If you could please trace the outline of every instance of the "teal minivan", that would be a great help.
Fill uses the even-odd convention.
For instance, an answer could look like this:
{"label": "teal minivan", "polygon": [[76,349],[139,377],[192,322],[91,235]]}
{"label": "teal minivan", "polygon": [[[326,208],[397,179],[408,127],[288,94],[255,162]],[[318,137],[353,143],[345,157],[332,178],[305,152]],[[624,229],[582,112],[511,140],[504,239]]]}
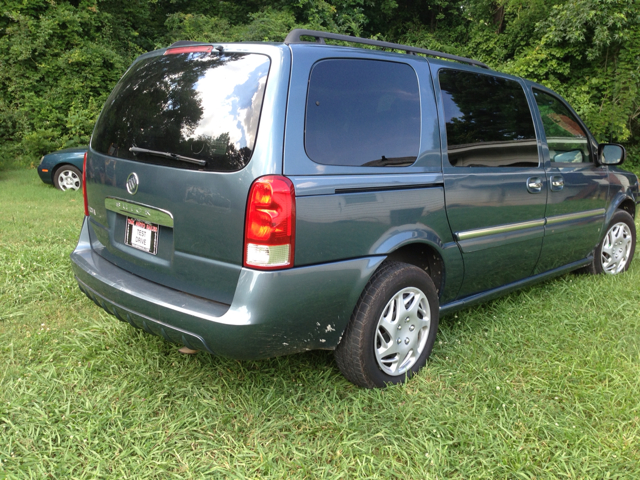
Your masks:
{"label": "teal minivan", "polygon": [[[308,30],[293,30],[282,44],[254,43],[211,44],[182,42],[138,57],[110,94],[97,122],[83,168],[85,216],[78,244],[71,257],[78,286],[91,300],[122,321],[189,348],[240,359],[258,359],[316,349],[335,350],[336,363],[347,379],[365,388],[404,382],[425,364],[435,340],[439,316],[578,268],[591,273],[619,274],[628,269],[635,251],[635,207],[640,200],[637,177],[618,168],[627,154],[620,145],[598,144],[575,112],[560,96],[540,85],[492,70],[479,61],[413,47]],[[327,40],[369,45],[372,49],[327,44]]]}

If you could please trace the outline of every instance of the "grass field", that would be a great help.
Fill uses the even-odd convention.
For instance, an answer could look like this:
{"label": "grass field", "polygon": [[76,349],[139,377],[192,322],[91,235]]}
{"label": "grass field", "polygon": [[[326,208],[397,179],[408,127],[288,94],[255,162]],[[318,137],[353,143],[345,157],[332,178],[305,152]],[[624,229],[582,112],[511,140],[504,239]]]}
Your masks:
{"label": "grass field", "polygon": [[640,478],[640,265],[637,259],[628,273],[618,277],[568,275],[441,320],[439,338],[428,366],[407,385],[374,391],[356,388],[341,377],[329,352],[313,352],[258,362],[237,362],[206,355],[182,356],[174,346],[111,318],[80,293],[73,280],[68,257],[75,244],[83,215],[81,193],[63,193],[41,183],[34,169],[0,173],[0,478],[27,478],[430,478]]}

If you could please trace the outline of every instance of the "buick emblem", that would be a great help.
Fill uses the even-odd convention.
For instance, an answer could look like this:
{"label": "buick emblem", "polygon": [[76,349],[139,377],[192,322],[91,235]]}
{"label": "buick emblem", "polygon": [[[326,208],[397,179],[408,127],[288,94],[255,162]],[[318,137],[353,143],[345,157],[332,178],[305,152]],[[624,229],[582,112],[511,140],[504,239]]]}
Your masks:
{"label": "buick emblem", "polygon": [[139,184],[139,180],[137,174],[133,172],[132,171],[127,178],[126,184],[126,188],[129,194],[133,195],[137,192]]}

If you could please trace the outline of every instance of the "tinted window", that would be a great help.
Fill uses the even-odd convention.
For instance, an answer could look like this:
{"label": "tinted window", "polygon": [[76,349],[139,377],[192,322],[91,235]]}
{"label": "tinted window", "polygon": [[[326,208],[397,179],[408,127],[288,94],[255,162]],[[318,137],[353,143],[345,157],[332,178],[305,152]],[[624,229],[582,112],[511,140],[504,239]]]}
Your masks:
{"label": "tinted window", "polygon": [[576,118],[560,100],[553,96],[536,89],[533,90],[543,124],[550,154],[551,162],[572,163],[590,162],[590,157],[587,135]]}
{"label": "tinted window", "polygon": [[[248,163],[253,151],[270,62],[267,56],[255,54],[226,54],[221,56],[216,53],[186,53],[151,57],[135,63],[117,85],[107,100],[94,131],[92,147],[99,152],[116,157],[174,167],[220,171],[240,170]],[[176,154],[192,159],[206,161],[204,166],[146,153],[131,152],[131,147]]]}
{"label": "tinted window", "polygon": [[530,167],[539,165],[536,137],[532,117],[523,88],[518,82],[490,75],[454,70],[440,70],[439,77],[445,115],[449,162],[456,167]]}
{"label": "tinted window", "polygon": [[305,146],[308,156],[317,163],[332,165],[365,166],[407,166],[415,162],[419,150],[420,134],[420,103],[417,78],[414,71],[409,65],[384,61],[338,59],[321,61],[313,67],[310,77],[306,111]]}

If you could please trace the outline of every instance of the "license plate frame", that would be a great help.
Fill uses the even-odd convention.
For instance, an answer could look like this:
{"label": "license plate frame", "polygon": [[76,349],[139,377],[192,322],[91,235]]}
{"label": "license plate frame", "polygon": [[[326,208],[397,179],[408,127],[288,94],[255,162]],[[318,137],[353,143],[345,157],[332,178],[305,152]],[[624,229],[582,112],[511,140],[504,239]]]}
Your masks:
{"label": "license plate frame", "polygon": [[131,217],[126,217],[125,224],[125,234],[124,243],[128,246],[152,255],[157,255],[159,229],[159,225],[150,223]]}

